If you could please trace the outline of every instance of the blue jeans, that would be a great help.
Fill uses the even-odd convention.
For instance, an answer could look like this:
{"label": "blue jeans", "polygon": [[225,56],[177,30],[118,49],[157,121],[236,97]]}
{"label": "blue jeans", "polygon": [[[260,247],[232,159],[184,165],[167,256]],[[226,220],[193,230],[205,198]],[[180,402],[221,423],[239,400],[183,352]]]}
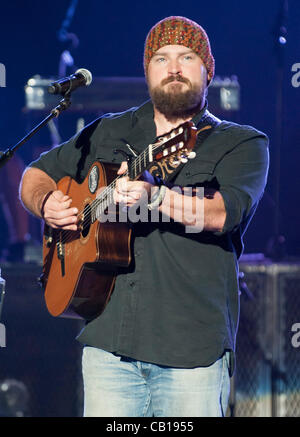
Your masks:
{"label": "blue jeans", "polygon": [[230,381],[228,367],[228,352],[211,366],[186,369],[161,366],[115,355],[97,348],[86,346],[83,350],[82,368],[84,387],[84,417],[91,417],[196,417],[221,417],[225,415],[230,391]]}

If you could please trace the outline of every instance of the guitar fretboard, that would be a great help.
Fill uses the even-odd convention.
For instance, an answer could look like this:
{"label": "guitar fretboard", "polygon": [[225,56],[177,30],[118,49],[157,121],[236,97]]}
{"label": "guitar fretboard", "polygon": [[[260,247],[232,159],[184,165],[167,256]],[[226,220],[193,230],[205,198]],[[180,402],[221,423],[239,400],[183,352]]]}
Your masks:
{"label": "guitar fretboard", "polygon": [[[169,133],[159,138],[157,142],[148,146],[142,153],[128,162],[128,169],[125,174],[120,175],[112,182],[107,186],[103,190],[92,203],[88,205],[88,210],[84,212],[84,226],[94,223],[106,210],[114,201],[113,197],[117,182],[119,178],[126,176],[132,181],[138,179],[144,171],[150,168],[152,163],[159,159],[176,153],[187,144],[191,135],[191,130],[196,129],[191,122],[185,122],[177,128],[173,130]],[[168,144],[171,147],[167,148]]]}
{"label": "guitar fretboard", "polygon": [[153,161],[153,156],[152,152],[158,146],[150,144],[141,154],[131,160],[128,164],[128,170],[123,174],[119,176],[105,188],[89,206],[90,210],[89,213],[91,222],[94,223],[104,212],[113,202],[113,196],[117,181],[121,177],[128,176],[130,180],[134,180],[138,179],[141,175],[149,166]]}

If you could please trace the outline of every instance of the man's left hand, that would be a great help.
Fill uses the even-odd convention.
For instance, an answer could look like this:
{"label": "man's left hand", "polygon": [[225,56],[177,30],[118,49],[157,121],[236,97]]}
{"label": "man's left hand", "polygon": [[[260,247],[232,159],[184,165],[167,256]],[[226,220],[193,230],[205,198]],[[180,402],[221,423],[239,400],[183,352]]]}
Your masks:
{"label": "man's left hand", "polygon": [[[152,175],[147,171],[145,171],[142,176],[140,180],[134,181],[130,181],[127,176],[121,177],[116,181],[116,188],[114,192],[114,200],[116,204],[121,203],[129,207],[135,204],[140,201],[148,202],[151,197],[152,191],[155,185],[155,181]],[[127,163],[123,161],[118,171],[118,175],[125,174],[128,168]]]}

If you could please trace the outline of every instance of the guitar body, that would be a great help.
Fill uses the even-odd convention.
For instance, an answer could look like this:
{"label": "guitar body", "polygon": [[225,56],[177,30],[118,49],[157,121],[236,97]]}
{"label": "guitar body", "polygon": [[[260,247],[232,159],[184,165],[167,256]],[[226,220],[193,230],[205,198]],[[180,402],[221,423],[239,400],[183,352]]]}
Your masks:
{"label": "guitar body", "polygon": [[[131,235],[131,229],[126,223],[108,222],[101,223],[98,219],[78,231],[64,231],[53,229],[46,225],[44,230],[43,241],[43,272],[41,280],[45,290],[45,299],[47,308],[51,315],[91,320],[101,314],[107,303],[113,290],[118,268],[129,266],[131,259],[130,247]],[[111,164],[103,164],[96,161],[92,166],[85,180],[80,185],[70,177],[65,177],[58,182],[57,188],[72,198],[72,206],[83,212],[82,217],[83,222],[89,211],[89,206],[96,198],[96,193],[99,188],[106,187],[115,177],[118,166]]]}

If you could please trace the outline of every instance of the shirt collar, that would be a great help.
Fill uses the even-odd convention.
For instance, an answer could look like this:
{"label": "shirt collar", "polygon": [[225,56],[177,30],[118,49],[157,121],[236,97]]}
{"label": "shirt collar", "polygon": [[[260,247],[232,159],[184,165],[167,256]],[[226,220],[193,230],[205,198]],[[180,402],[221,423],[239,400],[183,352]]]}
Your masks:
{"label": "shirt collar", "polygon": [[[148,132],[155,132],[156,130],[154,120],[154,114],[153,105],[151,101],[152,100],[148,100],[139,107],[134,111],[134,118],[136,118],[133,123],[137,122]],[[205,100],[205,103],[201,111],[196,114],[192,119],[193,123],[197,126],[199,124],[207,110],[208,104],[207,100]]]}

